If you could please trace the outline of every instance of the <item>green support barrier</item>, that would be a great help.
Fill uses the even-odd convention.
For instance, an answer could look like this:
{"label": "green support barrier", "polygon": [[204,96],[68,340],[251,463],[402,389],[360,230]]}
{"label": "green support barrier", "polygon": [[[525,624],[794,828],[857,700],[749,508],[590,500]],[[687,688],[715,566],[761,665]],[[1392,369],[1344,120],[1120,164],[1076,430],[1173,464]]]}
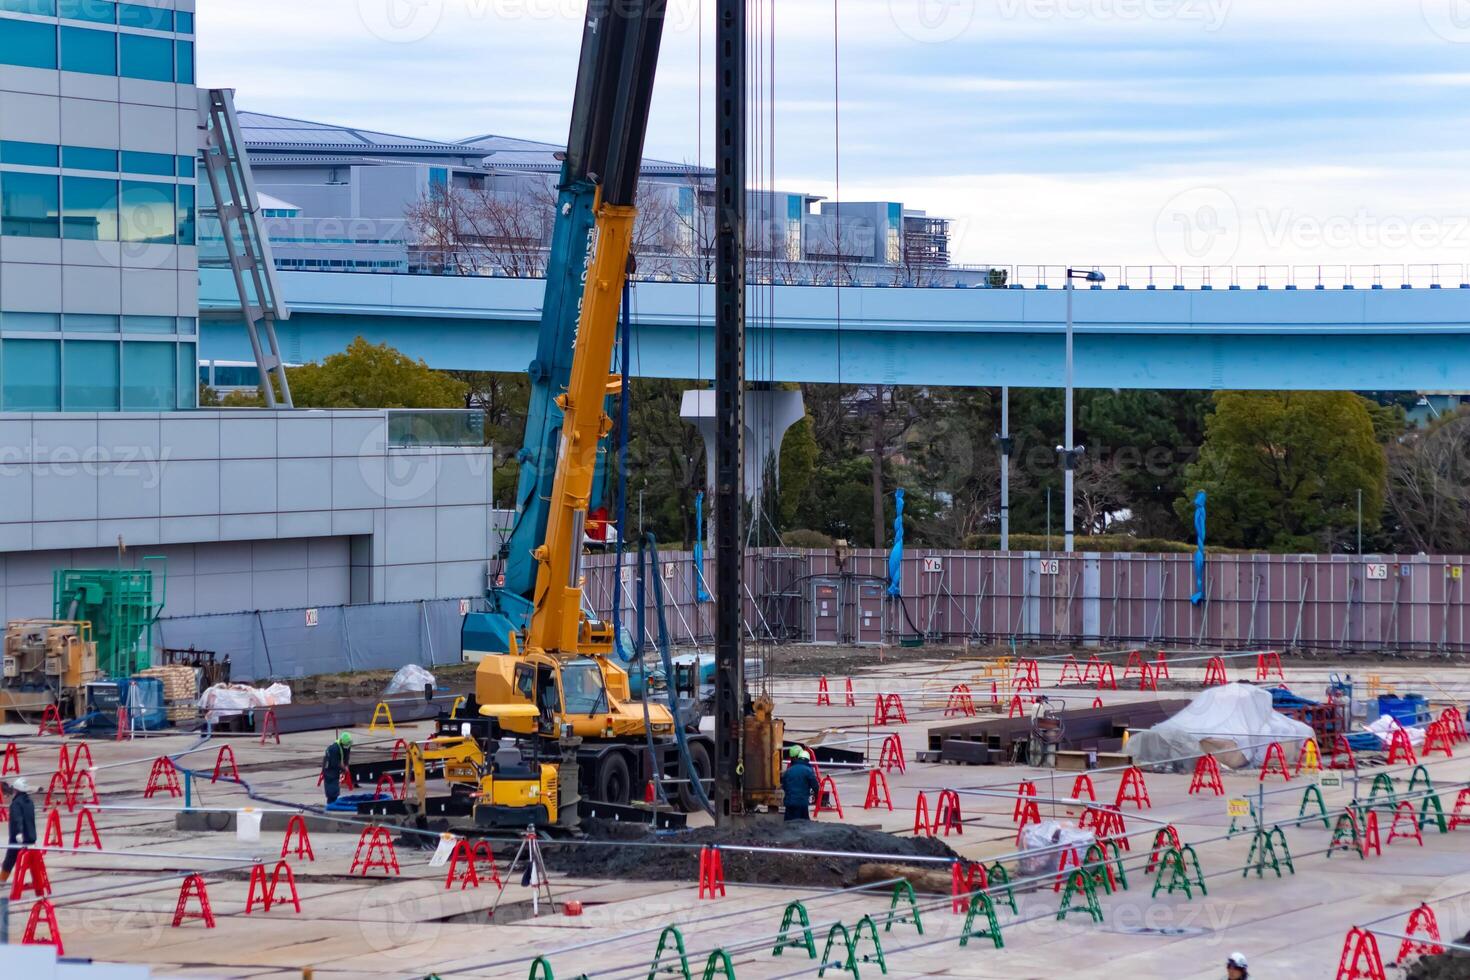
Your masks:
{"label": "green support barrier", "polygon": [[987,869],[987,880],[988,886],[987,890],[993,894],[997,892],[998,887],[1003,886],[1005,890],[1005,900],[1014,915],[1019,913],[1010,880],[1009,875],[1005,867],[1001,862],[997,861]]}
{"label": "green support barrier", "polygon": [[1431,777],[1425,765],[1420,763],[1411,771],[1411,775],[1406,792],[1406,796],[1413,796],[1419,788],[1419,783],[1422,778],[1424,791],[1433,793],[1435,788]]}
{"label": "green support barrier", "polygon": [[876,962],[880,967],[880,973],[887,975],[886,962],[876,924],[870,915],[864,915],[856,924],[853,934],[853,945],[855,955],[860,946],[866,929],[867,934],[873,945],[873,953],[856,955],[856,959],[862,962]]}
{"label": "green support barrier", "polygon": [[1360,859],[1365,859],[1358,822],[1350,812],[1344,812],[1339,814],[1334,826],[1332,836],[1326,856],[1329,860],[1335,851],[1341,847],[1345,849],[1349,847],[1359,855]]}
{"label": "green support barrier", "polygon": [[[1429,793],[1421,799],[1419,808],[1418,825],[1420,830],[1431,823],[1436,824],[1440,833],[1448,833],[1448,825],[1438,793]],[[1436,812],[1432,816],[1428,813],[1431,808]]]}
{"label": "green support barrier", "polygon": [[1129,888],[1124,864],[1122,847],[1116,840],[1105,840],[1099,843],[1108,850],[1114,863],[1115,877],[1119,889],[1125,891]]}
{"label": "green support barrier", "polygon": [[532,962],[528,976],[528,980],[538,980],[538,968],[539,970],[539,980],[554,980],[553,972],[548,960],[543,956],[537,956]]}
{"label": "green support barrier", "polygon": [[[684,939],[677,925],[669,925],[660,934],[654,958],[646,980],[654,980],[662,972],[681,974],[685,980],[691,980],[689,964]],[[669,942],[672,937],[674,947],[678,952],[678,964],[661,967],[661,962]]]}
{"label": "green support barrier", "polygon": [[844,952],[844,958],[841,965],[834,968],[846,972],[851,972],[856,979],[860,976],[858,968],[854,943],[848,930],[840,921],[833,924],[828,934],[818,973],[819,977],[823,976],[827,968],[834,965],[831,955],[839,931],[842,938]]}
{"label": "green support barrier", "polygon": [[1272,847],[1274,856],[1278,858],[1277,872],[1280,877],[1280,864],[1283,863],[1291,874],[1295,874],[1294,864],[1291,856],[1289,847],[1284,832],[1280,826],[1276,824],[1267,835],[1267,841]]}
{"label": "green support barrier", "polygon": [[1112,876],[1109,872],[1109,861],[1106,851],[1098,842],[1094,842],[1087,850],[1083,859],[1083,867],[1092,879],[1094,884],[1094,888],[1100,888],[1107,894],[1112,894],[1115,890]]}
{"label": "green support barrier", "polygon": [[717,971],[728,980],[736,980],[733,965],[727,952],[721,948],[715,948],[707,960],[702,976],[702,980],[713,980]]}
{"label": "green support barrier", "polygon": [[1316,808],[1319,812],[1321,821],[1325,829],[1331,829],[1331,825],[1320,788],[1316,783],[1309,783],[1305,789],[1298,814],[1299,819],[1305,817],[1309,801],[1315,801]]}
{"label": "green support barrier", "polygon": [[[1397,797],[1392,776],[1385,772],[1380,772],[1375,776],[1366,806],[1370,808],[1380,809],[1390,813],[1394,810],[1397,804]],[[1385,795],[1386,799],[1382,804],[1377,801],[1381,789]]]}
{"label": "green support barrier", "polygon": [[1180,849],[1181,864],[1186,859],[1193,869],[1195,885],[1200,889],[1202,895],[1207,897],[1208,893],[1197,853],[1191,845],[1186,844]]}
{"label": "green support barrier", "polygon": [[1151,894],[1151,898],[1156,898],[1161,888],[1165,890],[1166,894],[1171,894],[1177,890],[1182,890],[1188,900],[1193,898],[1192,884],[1184,867],[1183,857],[1178,848],[1168,848],[1162,857]]}
{"label": "green support barrier", "polygon": [[[970,938],[990,939],[996,949],[1003,948],[1004,944],[994,905],[989,896],[982,893],[971,897],[959,944],[962,948],[967,946]],[[977,914],[983,914],[986,920],[987,926],[984,930],[974,930],[974,924]]]}
{"label": "green support barrier", "polygon": [[[1086,911],[1095,923],[1100,923],[1104,920],[1091,878],[1078,868],[1069,875],[1063,894],[1061,903],[1056,918],[1062,922],[1071,911]],[[1087,902],[1082,909],[1073,908],[1070,904],[1080,888]]]}
{"label": "green support barrier", "polygon": [[[811,960],[816,958],[816,950],[808,913],[803,903],[799,901],[792,901],[785,909],[778,938],[771,955],[781,956],[785,948],[805,948]],[[799,921],[801,928],[800,938],[789,938],[788,936],[794,921]]]}
{"label": "green support barrier", "polygon": [[1249,853],[1242,871],[1242,877],[1247,878],[1253,869],[1256,872],[1258,879],[1264,877],[1264,871],[1268,866],[1276,873],[1278,878],[1282,877],[1279,861],[1273,843],[1273,838],[1269,832],[1258,829],[1253,838]]}
{"label": "green support barrier", "polygon": [[[894,886],[884,928],[885,933],[890,931],[895,923],[913,923],[919,935],[925,934],[914,889],[908,880],[900,879]],[[903,915],[896,915],[895,912],[901,900],[907,903],[910,911]],[[811,956],[815,957],[814,949]]]}

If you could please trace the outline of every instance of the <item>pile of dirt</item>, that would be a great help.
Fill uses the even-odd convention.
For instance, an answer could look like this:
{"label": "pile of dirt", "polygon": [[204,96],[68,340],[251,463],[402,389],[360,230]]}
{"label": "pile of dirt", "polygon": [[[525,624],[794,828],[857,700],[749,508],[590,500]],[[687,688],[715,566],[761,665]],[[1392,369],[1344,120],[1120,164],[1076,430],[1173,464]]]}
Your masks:
{"label": "pile of dirt", "polygon": [[[1444,954],[1422,957],[1413,962],[1407,969],[1406,980],[1470,980],[1470,953],[1457,950],[1447,950]],[[1456,941],[1459,945],[1470,945],[1470,933]]]}
{"label": "pile of dirt", "polygon": [[[953,858],[957,855],[939,839],[899,837],[879,831],[835,823],[811,821],[786,822],[780,815],[758,815],[728,826],[655,833],[640,825],[603,821],[583,821],[587,839],[546,845],[543,850],[548,869],[584,877],[619,879],[692,881],[698,878],[698,847],[711,844],[843,852],[899,858],[916,856]],[[858,869],[873,859],[745,852],[726,850],[721,855],[726,878],[730,882],[775,883],[821,887],[848,887],[858,883]]]}

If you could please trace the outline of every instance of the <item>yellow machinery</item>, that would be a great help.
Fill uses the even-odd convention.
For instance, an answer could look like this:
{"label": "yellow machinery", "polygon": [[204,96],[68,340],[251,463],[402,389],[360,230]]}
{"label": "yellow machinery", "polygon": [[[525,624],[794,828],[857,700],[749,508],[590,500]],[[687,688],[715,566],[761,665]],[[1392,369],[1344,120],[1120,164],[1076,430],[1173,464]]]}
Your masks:
{"label": "yellow machinery", "polygon": [[[413,802],[403,809],[415,809],[419,817],[440,816],[468,816],[477,828],[575,826],[577,813],[575,760],[557,764],[524,759],[520,747],[509,740],[487,761],[481,742],[474,737],[441,733],[422,746],[410,742],[404,766],[405,801],[412,795]],[[437,763],[452,791],[447,799],[428,797],[427,768]],[[564,799],[562,777],[569,776],[571,794]]]}
{"label": "yellow machinery", "polygon": [[90,621],[32,619],[12,621],[6,625],[3,647],[3,683],[0,687],[0,721],[7,711],[38,712],[56,703],[67,717],[79,717],[84,711],[85,685],[97,679],[96,649]]}

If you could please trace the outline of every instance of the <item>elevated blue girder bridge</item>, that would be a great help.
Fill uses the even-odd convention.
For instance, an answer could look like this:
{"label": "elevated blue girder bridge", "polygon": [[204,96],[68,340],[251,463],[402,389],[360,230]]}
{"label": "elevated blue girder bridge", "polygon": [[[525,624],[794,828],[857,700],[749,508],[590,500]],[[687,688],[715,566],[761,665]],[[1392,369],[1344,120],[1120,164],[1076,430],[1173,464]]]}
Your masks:
{"label": "elevated blue girder bridge", "polygon": [[[1076,385],[1099,388],[1470,390],[1470,287],[1446,283],[1444,288],[1086,289],[1075,294]],[[1066,297],[1060,289],[782,285],[751,287],[748,376],[759,380],[969,386],[1061,387]],[[302,364],[342,350],[357,336],[388,344],[437,368],[522,371],[534,356],[544,283],[538,279],[285,272],[278,278],[293,317],[277,326],[286,360]],[[713,377],[713,287],[694,283],[639,282],[633,293],[633,373],[638,376],[688,379]],[[202,270],[201,358],[251,360],[238,318],[216,317],[235,306],[228,272]]]}

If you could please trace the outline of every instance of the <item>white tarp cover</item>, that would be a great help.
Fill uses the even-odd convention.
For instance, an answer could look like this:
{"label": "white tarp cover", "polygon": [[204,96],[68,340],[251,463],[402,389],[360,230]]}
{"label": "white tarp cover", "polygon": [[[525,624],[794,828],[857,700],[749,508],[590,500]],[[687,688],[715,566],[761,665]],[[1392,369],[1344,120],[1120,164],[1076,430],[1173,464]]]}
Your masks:
{"label": "white tarp cover", "polygon": [[433,674],[416,664],[408,664],[398,669],[393,676],[384,691],[384,696],[406,693],[422,694],[426,686],[434,687],[436,682]]}
{"label": "white tarp cover", "polygon": [[1271,742],[1281,742],[1289,765],[1293,762],[1302,742],[1314,736],[1311,727],[1273,711],[1269,690],[1240,682],[1207,689],[1189,705],[1170,718],[1148,730],[1132,735],[1125,750],[1137,764],[1148,765],[1200,754],[1203,750],[1216,753],[1217,761],[1231,768],[1258,767],[1263,762],[1267,748]]}
{"label": "white tarp cover", "polygon": [[205,690],[199,699],[198,706],[207,712],[207,721],[211,724],[217,724],[223,717],[236,715],[248,710],[291,703],[291,689],[286,684],[276,683],[264,689],[251,687],[244,684],[217,684]]}

